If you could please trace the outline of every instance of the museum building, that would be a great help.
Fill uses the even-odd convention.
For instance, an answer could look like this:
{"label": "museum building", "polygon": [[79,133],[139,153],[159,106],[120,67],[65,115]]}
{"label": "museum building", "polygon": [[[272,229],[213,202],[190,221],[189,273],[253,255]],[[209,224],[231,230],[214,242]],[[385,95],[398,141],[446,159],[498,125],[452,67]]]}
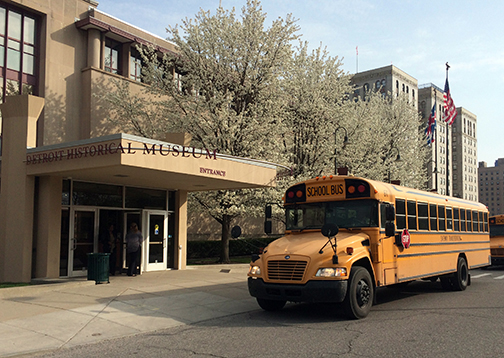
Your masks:
{"label": "museum building", "polygon": [[[107,107],[102,103],[104,91],[110,90],[111,80],[127,81],[133,93],[139,93],[145,85],[141,81],[141,61],[136,45],[152,45],[159,53],[176,52],[174,44],[99,11],[94,0],[19,0],[15,1],[0,1],[0,77],[1,98],[0,167],[0,282],[29,282],[34,278],[53,278],[83,276],[87,274],[89,254],[103,251],[101,236],[112,224],[119,243],[114,255],[115,268],[120,272],[127,266],[124,237],[131,223],[137,223],[144,237],[141,262],[141,272],[171,269],[184,269],[186,264],[187,222],[187,194],[192,191],[269,187],[275,185],[277,166],[272,163],[220,154],[218,148],[198,148],[190,146],[190,139],[185,133],[169,133],[160,141],[121,132],[107,120]],[[179,75],[174,68],[174,80]]]}

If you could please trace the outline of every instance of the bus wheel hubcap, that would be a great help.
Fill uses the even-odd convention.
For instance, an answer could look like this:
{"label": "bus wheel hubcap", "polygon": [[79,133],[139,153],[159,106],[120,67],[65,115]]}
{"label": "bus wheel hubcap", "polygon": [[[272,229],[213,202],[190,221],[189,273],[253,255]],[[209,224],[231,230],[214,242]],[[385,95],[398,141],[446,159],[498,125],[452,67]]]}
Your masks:
{"label": "bus wheel hubcap", "polygon": [[357,301],[359,305],[359,306],[363,306],[367,304],[369,302],[370,298],[370,288],[368,284],[363,280],[360,280],[357,286]]}

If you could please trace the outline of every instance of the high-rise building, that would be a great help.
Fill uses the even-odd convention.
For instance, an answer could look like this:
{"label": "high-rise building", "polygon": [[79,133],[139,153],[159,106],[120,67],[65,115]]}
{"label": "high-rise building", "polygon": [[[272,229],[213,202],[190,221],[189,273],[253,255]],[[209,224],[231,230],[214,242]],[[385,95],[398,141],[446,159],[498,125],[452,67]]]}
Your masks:
{"label": "high-rise building", "polygon": [[423,119],[426,124],[435,105],[436,130],[434,131],[433,140],[429,145],[431,149],[426,163],[428,179],[427,184],[428,189],[444,195],[452,195],[452,190],[450,176],[452,162],[449,155],[450,151],[449,145],[452,131],[450,127],[442,121],[443,105],[443,90],[431,83],[419,86],[418,95],[418,99],[419,103],[418,107]]}
{"label": "high-rise building", "polygon": [[396,96],[400,93],[406,94],[411,102],[419,111],[426,126],[434,104],[436,108],[436,120],[437,124],[433,142],[430,144],[431,152],[426,164],[428,178],[426,185],[428,189],[445,195],[458,197],[478,202],[477,159],[477,116],[461,106],[457,108],[457,117],[451,126],[446,124],[442,119],[444,108],[443,90],[434,84],[430,83],[419,86],[417,80],[412,76],[392,65],[357,73],[353,76],[352,81],[355,87],[354,96],[361,96],[367,90],[378,90],[385,94],[390,93]]}
{"label": "high-rise building", "polygon": [[352,78],[352,83],[355,87],[354,96],[362,96],[366,91],[373,90],[378,90],[384,94],[391,93],[396,96],[400,93],[405,94],[413,105],[417,108],[418,81],[413,77],[393,65],[383,67],[354,74]]}
{"label": "high-rise building", "polygon": [[491,215],[504,214],[504,158],[500,158],[495,161],[494,167],[488,167],[486,162],[483,161],[479,162],[478,172],[479,184],[479,198],[481,203],[487,205]]}
{"label": "high-rise building", "polygon": [[477,116],[469,111],[462,107],[457,107],[457,116],[452,126],[452,153],[453,171],[452,175],[453,189],[453,196],[473,201],[479,201],[478,188],[477,151]]}

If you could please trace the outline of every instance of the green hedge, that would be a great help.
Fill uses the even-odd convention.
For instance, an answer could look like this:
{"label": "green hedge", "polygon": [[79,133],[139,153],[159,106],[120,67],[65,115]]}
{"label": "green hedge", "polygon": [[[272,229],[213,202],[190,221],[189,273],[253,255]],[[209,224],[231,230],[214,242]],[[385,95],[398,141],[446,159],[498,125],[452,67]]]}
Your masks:
{"label": "green hedge", "polygon": [[[278,238],[277,236],[273,237],[244,239],[232,239],[229,243],[229,257],[238,256],[246,256],[255,253],[260,253],[262,249],[266,247],[269,243]],[[199,259],[204,258],[219,257],[221,252],[221,241],[187,241],[187,259]]]}

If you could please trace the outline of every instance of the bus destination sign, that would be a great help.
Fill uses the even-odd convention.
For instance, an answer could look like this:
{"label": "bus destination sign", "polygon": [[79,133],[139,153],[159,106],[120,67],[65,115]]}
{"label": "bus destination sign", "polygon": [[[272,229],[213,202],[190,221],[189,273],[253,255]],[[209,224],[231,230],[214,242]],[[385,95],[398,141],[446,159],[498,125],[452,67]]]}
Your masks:
{"label": "bus destination sign", "polygon": [[333,184],[328,184],[316,185],[307,187],[306,191],[307,195],[307,199],[310,198],[316,198],[328,196],[337,196],[335,197],[343,196],[345,192],[344,185],[343,183],[337,183]]}

